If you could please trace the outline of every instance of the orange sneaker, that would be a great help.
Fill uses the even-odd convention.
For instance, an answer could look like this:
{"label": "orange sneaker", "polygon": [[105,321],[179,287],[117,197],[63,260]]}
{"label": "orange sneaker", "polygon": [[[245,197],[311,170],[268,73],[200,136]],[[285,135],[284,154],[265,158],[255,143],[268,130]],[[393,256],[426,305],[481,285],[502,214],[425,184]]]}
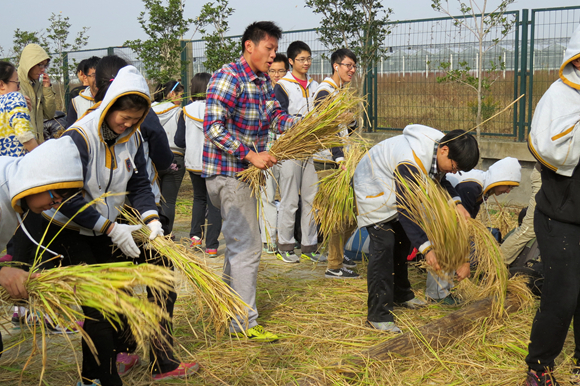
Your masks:
{"label": "orange sneaker", "polygon": [[207,255],[211,258],[213,258],[217,257],[217,249],[206,249],[205,251]]}
{"label": "orange sneaker", "polygon": [[190,247],[194,247],[199,246],[202,244],[202,240],[198,237],[197,236],[193,236],[192,238],[191,236],[191,242]]}

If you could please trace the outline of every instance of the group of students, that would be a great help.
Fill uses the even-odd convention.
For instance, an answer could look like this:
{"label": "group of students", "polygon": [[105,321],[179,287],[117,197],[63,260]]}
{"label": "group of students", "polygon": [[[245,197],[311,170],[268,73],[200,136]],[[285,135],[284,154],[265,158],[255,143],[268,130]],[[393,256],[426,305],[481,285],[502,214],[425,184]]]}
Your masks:
{"label": "group of students", "polygon": [[[230,324],[230,334],[263,342],[273,342],[279,338],[258,323],[256,292],[258,267],[263,248],[276,251],[285,262],[295,262],[292,224],[300,194],[304,211],[311,203],[315,161],[284,162],[277,167],[281,199],[279,220],[268,218],[260,225],[256,200],[248,184],[237,179],[237,174],[251,164],[260,169],[272,169],[278,162],[268,151],[275,135],[281,135],[319,101],[349,83],[356,69],[356,57],[349,50],[338,50],[330,57],[334,72],[316,88],[307,74],[312,52],[303,42],[293,42],[287,50],[292,71],[276,52],[283,31],[273,22],[256,22],[247,27],[241,39],[243,56],[212,74],[197,74],[191,81],[192,102],[182,110],[178,108],[184,89],[178,82],[170,82],[157,89],[158,101],[152,105],[148,85],[137,69],[115,56],[101,58],[94,67],[95,84],[88,84],[72,101],[77,119],[61,137],[9,157],[0,157],[0,202],[2,216],[0,224],[2,248],[12,236],[14,260],[30,262],[30,241],[46,230],[50,243],[44,253],[62,255],[58,264],[101,263],[127,257],[141,263],[145,257],[131,236],[138,228],[118,221],[119,210],[127,198],[151,230],[151,238],[170,233],[174,216],[169,207],[174,201],[185,170],[189,170],[194,188],[194,212],[199,216],[192,220],[192,244],[199,245],[205,232],[207,249],[213,249],[221,228],[226,242],[223,278],[248,306],[247,328],[243,330],[243,314]],[[408,218],[399,204],[406,193],[401,184],[421,178],[435,178],[449,193],[463,217],[474,217],[488,195],[508,193],[521,179],[520,163],[510,157],[495,163],[487,172],[472,170],[480,160],[476,138],[459,129],[446,133],[417,123],[406,127],[402,134],[374,145],[355,169],[353,184],[358,209],[358,227],[367,227],[370,239],[368,271],[368,325],[381,331],[400,332],[392,315],[395,304],[416,308],[426,304],[414,295],[408,278],[406,258],[412,246],[419,250],[433,269],[438,270],[437,256],[425,232]],[[530,149],[541,165],[542,186],[537,196],[534,224],[546,270],[541,305],[533,322],[526,385],[556,385],[552,372],[554,360],[562,348],[571,320],[578,312],[580,265],[577,260],[580,207],[573,196],[580,154],[574,141],[580,115],[580,28],[572,36],[559,77],[538,104],[530,134]],[[32,116],[43,112],[50,97],[48,77],[39,78],[50,61],[40,54],[21,71],[0,63],[0,93],[0,106],[14,106],[1,123],[10,127],[19,143],[42,142]],[[82,307],[87,318],[83,326],[98,351],[96,359],[83,340],[82,385],[122,386],[121,376],[138,362],[130,335],[105,320],[95,308]],[[153,380],[186,376],[199,369],[197,362],[181,363],[172,354],[171,319],[159,326],[160,338],[151,341],[151,368]],[[1,267],[0,284],[15,298],[26,298],[27,273],[19,268]],[[312,261],[320,261],[311,219],[303,222],[302,254]],[[426,295],[440,301],[448,298],[450,284],[431,277]],[[335,246],[326,273],[347,272],[341,247]],[[155,299],[172,315],[177,295],[173,292]],[[19,78],[38,93],[29,101],[17,93]],[[79,211],[86,203],[106,193],[129,193],[106,196],[84,211]],[[332,160],[340,167],[342,149],[331,149]],[[468,264],[455,273],[460,280],[470,275]],[[206,206],[211,219],[207,231],[202,232]],[[43,269],[57,265],[53,258],[45,258]],[[273,203],[271,184],[265,190],[266,201]],[[27,237],[18,237],[18,225],[29,230]],[[83,74],[92,74],[93,67],[84,67]],[[156,256],[150,262],[168,264]],[[267,245],[278,239],[277,247]]]}

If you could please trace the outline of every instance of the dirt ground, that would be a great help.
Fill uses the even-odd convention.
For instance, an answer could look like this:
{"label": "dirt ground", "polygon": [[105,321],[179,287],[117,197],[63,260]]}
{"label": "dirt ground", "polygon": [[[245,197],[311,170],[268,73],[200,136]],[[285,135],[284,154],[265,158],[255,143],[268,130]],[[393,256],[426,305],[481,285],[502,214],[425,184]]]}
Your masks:
{"label": "dirt ground", "polygon": [[[369,362],[366,368],[357,370],[354,378],[336,371],[335,363],[394,336],[366,327],[366,264],[361,262],[357,270],[361,273],[362,279],[340,280],[324,278],[325,264],[314,264],[303,261],[298,264],[287,264],[263,253],[259,271],[257,298],[260,323],[281,337],[280,341],[272,344],[259,344],[226,336],[216,337],[213,329],[197,318],[193,291],[184,282],[179,286],[174,321],[175,350],[183,361],[199,361],[202,370],[188,379],[159,382],[164,385],[284,385],[314,373],[324,373],[328,385],[520,385],[525,377],[525,356],[535,307],[520,311],[501,321],[482,321],[474,332],[449,347],[436,352],[425,349],[425,353],[414,358],[394,358],[387,362]],[[62,386],[75,385],[79,379],[80,339],[75,335],[70,336],[70,343],[63,336],[52,335],[46,336],[49,347],[43,380],[39,381],[42,370],[41,355],[34,355],[23,372],[33,346],[31,333],[14,330],[9,322],[10,308],[4,307],[2,317],[5,352],[0,360],[0,385],[39,385]],[[396,307],[397,321],[405,333],[412,333],[418,327],[448,314],[458,308],[432,304],[418,311]],[[191,208],[191,186],[187,177],[183,183],[177,207],[177,218],[174,228],[177,239],[188,237]],[[147,350],[141,348],[139,352],[143,359],[136,369],[122,379],[125,385],[152,385],[147,369]],[[564,351],[558,359],[558,380],[565,386],[570,372],[570,358],[573,353],[573,337],[570,333]],[[410,271],[411,282],[418,297],[423,297],[425,274],[412,267]],[[221,271],[225,245],[222,237],[217,258],[207,260],[216,273]]]}

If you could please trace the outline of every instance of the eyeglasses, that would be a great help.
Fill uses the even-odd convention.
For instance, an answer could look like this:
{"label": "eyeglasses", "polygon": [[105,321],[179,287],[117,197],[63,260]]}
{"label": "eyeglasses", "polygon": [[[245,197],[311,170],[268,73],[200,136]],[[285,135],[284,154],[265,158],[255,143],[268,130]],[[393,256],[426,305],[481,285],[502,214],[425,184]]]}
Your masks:
{"label": "eyeglasses", "polygon": [[20,87],[20,82],[18,81],[14,81],[10,80],[7,82],[14,83],[18,86],[16,87]]}
{"label": "eyeglasses", "polygon": [[91,73],[93,74],[87,74],[86,77],[88,77],[92,78],[96,76],[96,73]]}
{"label": "eyeglasses", "polygon": [[312,57],[309,57],[305,58],[298,58],[293,61],[300,63],[304,63],[306,62],[311,63],[312,61]]}
{"label": "eyeglasses", "polygon": [[39,67],[41,69],[48,69],[49,65],[49,63],[43,64],[44,63],[40,63],[35,66]]}
{"label": "eyeglasses", "polygon": [[357,69],[357,65],[349,63],[337,63],[344,66],[350,71],[352,69],[356,70]]}
{"label": "eyeglasses", "polygon": [[272,75],[277,74],[275,75],[280,75],[282,76],[286,74],[288,72],[285,70],[269,70],[268,73]]}
{"label": "eyeglasses", "polygon": [[52,192],[52,191],[49,190],[48,192],[52,200],[49,204],[49,206],[59,205],[63,203],[62,202],[63,198],[55,198]]}

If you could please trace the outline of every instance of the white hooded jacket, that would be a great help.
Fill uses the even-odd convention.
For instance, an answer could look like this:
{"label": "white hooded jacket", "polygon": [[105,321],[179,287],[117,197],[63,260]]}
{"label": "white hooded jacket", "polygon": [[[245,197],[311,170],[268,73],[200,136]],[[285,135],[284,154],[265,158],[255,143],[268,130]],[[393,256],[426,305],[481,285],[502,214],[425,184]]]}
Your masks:
{"label": "white hooded jacket", "polygon": [[186,142],[185,157],[185,166],[187,170],[192,172],[201,173],[203,156],[203,147],[205,139],[203,131],[203,124],[206,104],[205,100],[199,100],[191,103],[184,108],[184,115],[186,128],[185,135]]}
{"label": "white hooded jacket", "polygon": [[175,144],[174,139],[178,124],[179,117],[182,110],[181,108],[170,101],[152,103],[152,108],[157,115],[167,135],[171,151],[175,154],[183,156],[184,154],[184,149],[179,147]]}

